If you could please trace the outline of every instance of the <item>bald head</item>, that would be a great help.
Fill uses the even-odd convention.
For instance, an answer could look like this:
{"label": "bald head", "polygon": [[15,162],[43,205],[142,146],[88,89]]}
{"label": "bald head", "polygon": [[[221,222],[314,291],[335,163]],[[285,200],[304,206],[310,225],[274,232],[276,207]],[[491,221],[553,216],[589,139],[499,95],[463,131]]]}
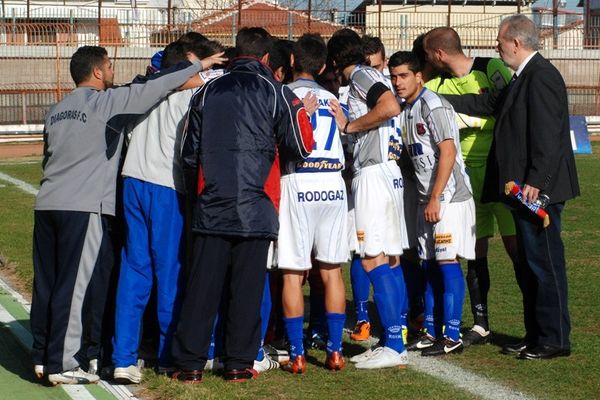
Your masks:
{"label": "bald head", "polygon": [[460,38],[456,31],[454,29],[447,27],[440,27],[431,30],[426,34],[423,40],[423,45],[425,49],[432,50],[434,51],[440,49],[450,56],[454,55],[463,54]]}

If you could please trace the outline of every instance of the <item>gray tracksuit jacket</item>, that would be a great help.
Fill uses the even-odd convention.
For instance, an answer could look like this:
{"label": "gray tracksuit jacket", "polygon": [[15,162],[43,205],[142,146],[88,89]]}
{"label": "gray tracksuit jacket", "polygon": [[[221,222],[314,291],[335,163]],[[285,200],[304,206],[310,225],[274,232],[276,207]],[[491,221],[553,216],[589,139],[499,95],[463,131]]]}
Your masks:
{"label": "gray tracksuit jacket", "polygon": [[101,91],[87,87],[79,87],[50,109],[45,117],[43,175],[40,190],[36,199],[35,210],[54,210],[77,211],[115,215],[116,181],[125,128],[148,111],[157,103],[195,74],[201,71],[202,66],[198,63],[183,62],[148,79],[147,81]]}

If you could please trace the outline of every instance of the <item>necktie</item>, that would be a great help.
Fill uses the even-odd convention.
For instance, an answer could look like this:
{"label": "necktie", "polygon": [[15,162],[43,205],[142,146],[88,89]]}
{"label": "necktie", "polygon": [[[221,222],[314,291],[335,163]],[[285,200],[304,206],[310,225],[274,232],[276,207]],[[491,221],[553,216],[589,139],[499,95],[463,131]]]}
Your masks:
{"label": "necktie", "polygon": [[509,89],[511,88],[517,79],[518,77],[516,73],[514,73],[510,81],[509,80],[509,84],[507,85]]}

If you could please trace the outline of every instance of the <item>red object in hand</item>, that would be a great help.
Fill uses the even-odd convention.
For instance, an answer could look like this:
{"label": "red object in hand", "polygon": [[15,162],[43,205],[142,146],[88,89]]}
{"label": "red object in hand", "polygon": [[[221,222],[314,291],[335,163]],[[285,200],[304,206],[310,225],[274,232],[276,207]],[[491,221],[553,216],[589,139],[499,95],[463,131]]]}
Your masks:
{"label": "red object in hand", "polygon": [[530,211],[534,213],[543,220],[543,227],[546,228],[550,224],[550,220],[549,216],[545,210],[538,204],[536,202],[532,203],[528,202],[524,197],[520,186],[514,181],[511,181],[505,184],[505,194],[515,198],[527,207]]}

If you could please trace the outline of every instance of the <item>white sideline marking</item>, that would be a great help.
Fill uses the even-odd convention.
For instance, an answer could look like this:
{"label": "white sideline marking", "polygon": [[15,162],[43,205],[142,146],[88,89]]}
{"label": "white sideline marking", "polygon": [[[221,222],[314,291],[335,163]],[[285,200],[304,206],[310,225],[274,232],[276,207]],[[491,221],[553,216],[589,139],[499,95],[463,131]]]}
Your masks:
{"label": "white sideline marking", "polygon": [[481,376],[463,369],[456,365],[437,359],[423,357],[409,352],[409,367],[426,374],[446,382],[465,391],[487,400],[532,400],[533,398],[521,392],[515,391],[503,385],[494,382]]}
{"label": "white sideline marking", "polygon": [[5,282],[4,280],[0,279],[0,288],[4,290],[9,293],[12,297],[20,303],[27,312],[28,313],[30,313],[31,305],[21,294],[16,291]]}
{"label": "white sideline marking", "polygon": [[37,194],[39,190],[28,183],[18,179],[14,178],[9,175],[0,172],[0,180],[3,180],[13,184],[28,194],[37,195]]}
{"label": "white sideline marking", "polygon": [[83,385],[61,385],[62,388],[67,394],[70,397],[74,400],[97,400]]}
{"label": "white sideline marking", "polygon": [[[31,349],[33,340],[31,334],[0,304],[0,322],[4,323],[24,348],[27,350]],[[84,386],[78,385],[79,386],[71,385],[61,385],[62,389],[74,400],[96,400]],[[7,286],[4,281],[0,280],[2,283],[1,285],[3,289]]]}
{"label": "white sideline marking", "polygon": [[[5,308],[0,305],[0,322],[4,323],[28,352],[32,347],[33,339],[31,333],[20,324],[16,320]],[[123,385],[114,385],[102,380],[98,384],[119,400],[137,400],[137,398],[130,392],[128,388]],[[62,389],[74,400],[97,400],[83,385],[61,385]],[[30,311],[30,305],[25,298],[9,286],[4,280],[0,279],[0,288],[6,291],[26,309],[28,314]]]}
{"label": "white sideline marking", "polygon": [[7,326],[11,332],[26,349],[31,349],[33,341],[31,334],[19,323],[16,320],[1,304],[0,307],[0,321]]}
{"label": "white sideline marking", "polygon": [[[456,365],[438,358],[424,357],[420,356],[417,352],[408,352],[409,362],[408,367],[443,381],[485,400],[534,400],[535,398],[529,395],[511,389],[501,384],[494,382],[475,373],[470,372]],[[380,340],[372,335],[369,340],[364,343],[369,347],[374,345]],[[343,331],[349,335],[352,333],[352,329],[345,328]]]}

